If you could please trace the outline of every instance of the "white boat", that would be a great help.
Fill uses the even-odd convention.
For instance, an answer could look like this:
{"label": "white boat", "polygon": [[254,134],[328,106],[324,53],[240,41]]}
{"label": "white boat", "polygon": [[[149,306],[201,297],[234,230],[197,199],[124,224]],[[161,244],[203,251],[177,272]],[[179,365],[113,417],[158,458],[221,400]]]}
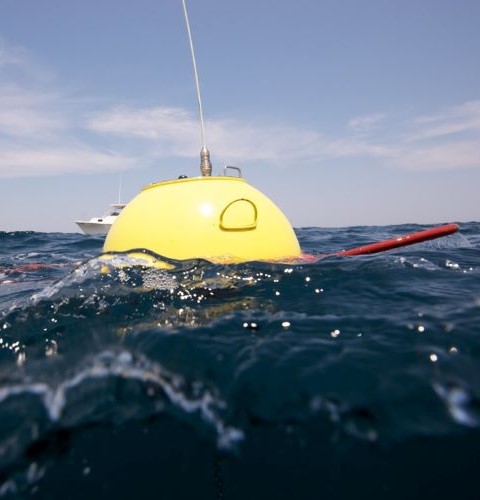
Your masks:
{"label": "white boat", "polygon": [[74,221],[86,235],[106,235],[114,222],[122,210],[126,205],[119,203],[111,204],[108,212],[104,215],[100,217],[94,217],[87,221]]}

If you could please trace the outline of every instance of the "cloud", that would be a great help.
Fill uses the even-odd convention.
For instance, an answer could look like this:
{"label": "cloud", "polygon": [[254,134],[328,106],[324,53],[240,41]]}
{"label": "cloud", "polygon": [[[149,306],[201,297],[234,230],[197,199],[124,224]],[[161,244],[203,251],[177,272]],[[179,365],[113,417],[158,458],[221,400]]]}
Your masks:
{"label": "cloud", "polygon": [[9,46],[0,37],[0,178],[17,178],[78,173],[118,171],[133,167],[136,161],[124,152],[107,150],[104,145],[97,146],[93,138],[84,139],[85,131],[80,124],[83,119],[85,101],[73,99],[59,91],[51,73],[38,66],[28,52],[22,48]]}
{"label": "cloud", "polygon": [[25,81],[45,83],[51,81],[54,77],[53,72],[44,65],[38,64],[34,57],[24,47],[8,45],[0,36],[0,83],[11,83],[16,79],[21,79]]}
{"label": "cloud", "polygon": [[0,87],[0,136],[15,137],[29,137],[37,140],[46,136],[50,137],[53,132],[57,132],[62,130],[67,126],[68,116],[55,108],[64,109],[60,104],[60,99],[56,96],[50,94],[40,93],[28,90],[15,85],[5,85]]}
{"label": "cloud", "polygon": [[144,109],[132,109],[117,107],[111,110],[95,113],[85,123],[86,128],[95,133],[105,134],[135,141],[141,140],[142,148],[145,148],[145,142],[152,144],[156,152],[161,155],[192,156],[198,152],[193,150],[193,145],[197,145],[199,140],[199,129],[198,124],[189,112],[180,108],[162,107],[156,107]]}
{"label": "cloud", "polygon": [[401,149],[398,155],[393,158],[392,166],[404,169],[421,171],[430,170],[448,170],[480,167],[480,100],[466,102],[446,109],[438,113],[426,116],[413,117],[407,125],[405,132],[399,142]]}
{"label": "cloud", "polygon": [[[123,170],[147,165],[158,158],[184,157],[198,158],[200,147],[200,130],[196,113],[177,107],[160,106],[148,107],[121,106],[64,94],[56,80],[36,78],[43,71],[32,71],[35,65],[25,50],[8,47],[0,39],[0,178]],[[353,117],[347,121],[345,134],[336,135],[323,131],[304,129],[285,124],[238,120],[233,118],[212,118],[206,121],[207,144],[215,158],[225,163],[265,162],[283,168],[298,168],[303,165],[314,165],[330,169],[338,159],[366,159],[379,166],[412,170],[439,170],[480,167],[480,100],[463,103],[426,116],[413,116],[403,122],[391,115],[376,113]],[[10,67],[23,70],[22,79],[5,70]]]}
{"label": "cloud", "polygon": [[413,125],[416,129],[411,135],[408,140],[412,142],[438,138],[442,139],[449,136],[467,133],[472,133],[476,134],[477,138],[480,133],[480,100],[476,100],[459,105],[446,110],[442,113],[437,115],[418,117],[413,120]]}
{"label": "cloud", "polygon": [[60,148],[52,149],[44,149],[0,150],[0,177],[5,178],[31,177],[71,173],[118,172],[132,167],[133,160],[110,153],[97,152],[80,148],[64,149]]}
{"label": "cloud", "polygon": [[[298,129],[280,124],[247,123],[231,119],[211,119],[206,122],[207,144],[216,155],[232,161],[245,160],[267,161],[282,165],[294,164],[299,161],[316,162],[333,158],[353,156],[370,156],[375,157],[390,156],[392,152],[389,146],[368,143],[355,137],[336,138],[328,137],[316,131]],[[195,115],[183,109],[155,107],[146,109],[120,108],[98,112],[89,119],[85,126],[94,132],[134,140],[139,139],[143,141],[142,148],[148,147],[149,142],[157,155],[166,156],[171,155],[192,157],[198,155],[200,148],[199,124]]]}
{"label": "cloud", "polygon": [[15,47],[8,46],[0,37],[0,68],[4,67],[8,65],[15,66],[22,66],[24,63],[26,57],[26,53],[24,49]]}
{"label": "cloud", "polygon": [[[71,116],[67,116],[65,103],[61,97],[49,94],[34,94],[16,89],[8,99],[0,99],[0,136],[16,139],[14,150],[6,148],[6,140],[0,141],[0,177],[59,174],[63,173],[120,170],[144,165],[153,159],[164,157],[198,157],[200,146],[200,132],[196,115],[184,109],[169,107],[136,108],[116,107],[93,112],[89,109],[78,110],[70,107]],[[480,166],[479,130],[475,105],[465,104],[438,116],[413,118],[402,129],[393,123],[379,131],[373,125],[386,118],[383,114],[349,120],[349,127],[363,132],[336,137],[311,130],[304,130],[280,124],[248,123],[232,119],[213,119],[206,122],[208,145],[216,157],[228,162],[263,161],[286,168],[303,164],[321,165],[336,159],[370,159],[385,167],[413,170],[442,170],[460,168],[474,168]],[[114,153],[104,152],[107,145]],[[447,141],[445,136],[459,135]],[[81,142],[79,136],[88,137]]]}
{"label": "cloud", "polygon": [[385,115],[380,113],[375,114],[367,115],[352,118],[348,123],[348,127],[352,130],[357,133],[365,133],[369,132],[377,126],[385,117]]}
{"label": "cloud", "polygon": [[13,178],[34,176],[57,175],[69,173],[80,173],[116,171],[132,168],[136,161],[123,152],[106,151],[104,147],[96,147],[91,142],[79,140],[82,133],[81,127],[76,126],[79,119],[76,107],[61,95],[52,91],[37,91],[14,84],[0,85],[0,178]]}
{"label": "cloud", "polygon": [[474,100],[444,109],[437,113],[425,116],[413,116],[403,124],[399,121],[395,122],[391,119],[387,129],[385,123],[387,116],[383,114],[375,114],[352,118],[348,123],[349,128],[355,132],[358,139],[358,147],[355,153],[362,157],[362,146],[367,146],[363,151],[363,156],[368,156],[382,158],[385,165],[392,168],[420,171],[449,170],[480,167],[480,100]]}
{"label": "cloud", "polygon": [[393,165],[407,170],[427,171],[450,170],[461,168],[476,168],[480,167],[480,149],[478,146],[479,142],[478,141],[458,141],[451,143],[438,144],[434,146],[425,146],[417,148],[406,149],[399,155],[393,159]]}
{"label": "cloud", "polygon": [[[200,147],[200,132],[196,115],[184,109],[158,106],[147,108],[123,107],[114,106],[93,112],[88,104],[77,106],[52,93],[36,93],[13,87],[0,88],[0,177],[35,175],[56,175],[61,173],[120,170],[147,164],[154,159],[169,157],[198,157]],[[206,120],[207,143],[215,157],[223,162],[267,162],[285,168],[309,164],[321,165],[338,159],[355,158],[369,159],[387,167],[411,170],[442,170],[460,168],[475,168],[480,166],[480,157],[477,146],[480,138],[480,116],[478,102],[464,104],[430,117],[413,117],[400,128],[400,123],[379,114],[354,118],[349,121],[349,128],[355,132],[341,136],[334,136],[281,124],[269,124],[222,118]]]}

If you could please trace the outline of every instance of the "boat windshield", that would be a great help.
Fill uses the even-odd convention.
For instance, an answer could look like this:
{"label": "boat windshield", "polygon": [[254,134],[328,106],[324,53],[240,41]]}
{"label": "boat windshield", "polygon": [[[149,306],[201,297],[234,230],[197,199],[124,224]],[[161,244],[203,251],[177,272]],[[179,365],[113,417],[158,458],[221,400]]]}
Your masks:
{"label": "boat windshield", "polygon": [[124,204],[112,204],[110,208],[109,215],[114,216],[118,216],[125,206]]}

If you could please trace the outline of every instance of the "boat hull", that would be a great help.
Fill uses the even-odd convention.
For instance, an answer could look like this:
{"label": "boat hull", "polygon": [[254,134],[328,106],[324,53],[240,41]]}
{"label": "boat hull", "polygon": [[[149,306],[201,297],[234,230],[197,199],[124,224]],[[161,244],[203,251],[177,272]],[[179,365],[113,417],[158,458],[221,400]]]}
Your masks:
{"label": "boat hull", "polygon": [[112,223],[87,222],[83,222],[77,221],[76,223],[85,234],[90,235],[106,235],[111,227]]}

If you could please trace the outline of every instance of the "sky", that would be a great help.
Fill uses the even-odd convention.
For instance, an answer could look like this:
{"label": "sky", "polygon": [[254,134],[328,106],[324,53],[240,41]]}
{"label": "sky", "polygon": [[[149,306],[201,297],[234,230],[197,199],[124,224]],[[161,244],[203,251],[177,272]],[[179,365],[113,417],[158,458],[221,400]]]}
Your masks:
{"label": "sky", "polygon": [[[363,225],[429,224],[480,220],[480,1],[470,0],[187,0],[202,93],[206,138],[215,174],[220,174],[225,164],[240,166],[247,181],[270,197],[285,213],[294,227],[341,227]],[[73,221],[103,215],[111,203],[130,201],[147,184],[184,175],[199,176],[200,131],[192,67],[181,0],[0,0],[0,231],[81,232]]]}

